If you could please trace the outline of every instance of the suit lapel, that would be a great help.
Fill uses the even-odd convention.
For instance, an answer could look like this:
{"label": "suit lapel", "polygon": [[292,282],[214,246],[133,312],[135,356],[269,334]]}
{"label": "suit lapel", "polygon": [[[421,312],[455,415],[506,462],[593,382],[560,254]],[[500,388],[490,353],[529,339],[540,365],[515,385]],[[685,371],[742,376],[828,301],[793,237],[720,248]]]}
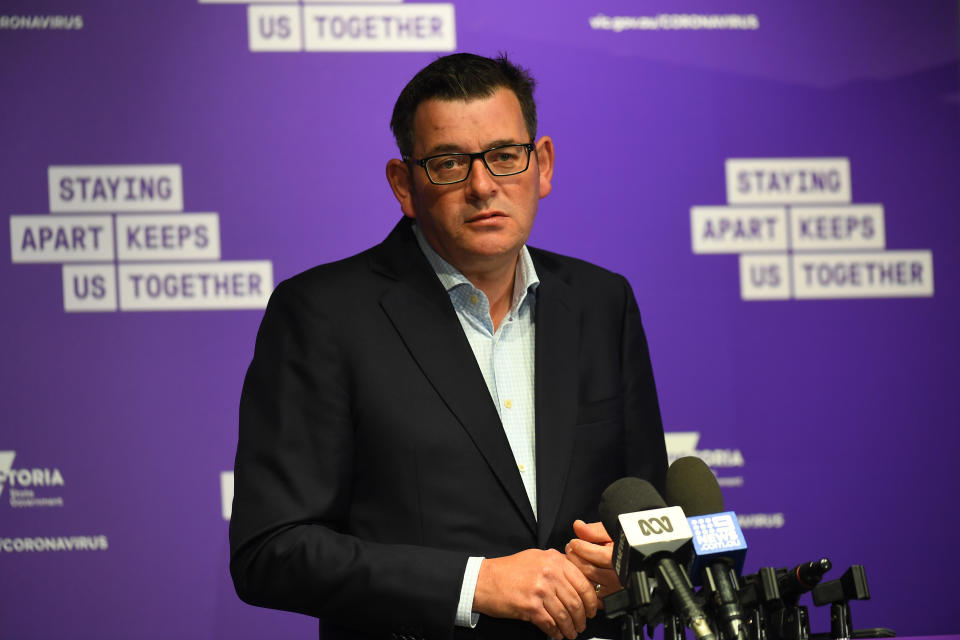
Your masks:
{"label": "suit lapel", "polygon": [[402,221],[391,234],[370,256],[373,269],[396,280],[396,284],[388,289],[381,299],[381,305],[426,377],[450,410],[463,426],[517,508],[522,513],[532,532],[536,532],[536,522],[518,470],[496,409],[491,399],[481,372],[448,296],[416,242],[408,223]]}
{"label": "suit lapel", "polygon": [[579,346],[579,320],[574,292],[538,260],[535,265],[541,282],[537,292],[535,378],[537,492],[538,510],[538,546],[545,547],[554,528],[570,465],[578,403],[578,376],[577,357]]}

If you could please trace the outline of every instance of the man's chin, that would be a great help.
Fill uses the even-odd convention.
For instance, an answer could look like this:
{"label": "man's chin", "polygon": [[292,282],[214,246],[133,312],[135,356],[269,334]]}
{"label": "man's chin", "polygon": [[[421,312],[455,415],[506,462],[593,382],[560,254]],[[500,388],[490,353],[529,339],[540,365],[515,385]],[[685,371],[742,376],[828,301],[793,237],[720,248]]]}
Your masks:
{"label": "man's chin", "polygon": [[512,261],[516,259],[523,244],[507,243],[502,244],[486,244],[481,246],[473,247],[469,254],[473,262],[477,264],[486,264],[493,266],[505,261]]}

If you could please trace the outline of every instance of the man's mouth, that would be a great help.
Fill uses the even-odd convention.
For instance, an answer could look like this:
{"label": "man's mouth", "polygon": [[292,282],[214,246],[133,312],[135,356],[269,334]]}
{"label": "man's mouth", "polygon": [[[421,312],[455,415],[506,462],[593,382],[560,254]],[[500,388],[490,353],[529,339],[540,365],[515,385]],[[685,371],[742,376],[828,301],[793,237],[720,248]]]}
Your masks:
{"label": "man's mouth", "polygon": [[479,222],[496,218],[505,217],[504,213],[497,211],[493,211],[491,212],[485,212],[477,214],[467,219],[466,222],[469,223]]}

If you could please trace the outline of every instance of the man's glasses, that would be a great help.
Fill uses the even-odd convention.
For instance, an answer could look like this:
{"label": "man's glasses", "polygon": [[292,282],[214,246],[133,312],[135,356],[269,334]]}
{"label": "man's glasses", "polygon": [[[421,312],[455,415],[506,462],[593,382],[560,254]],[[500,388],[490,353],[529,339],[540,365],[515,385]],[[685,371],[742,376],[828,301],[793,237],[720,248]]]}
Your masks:
{"label": "man's glasses", "polygon": [[479,158],[493,176],[507,176],[522,173],[529,167],[530,155],[535,146],[533,143],[503,145],[475,153],[454,153],[442,154],[419,159],[406,156],[402,159],[412,161],[424,168],[431,183],[438,185],[447,185],[465,181],[469,176],[475,159]]}

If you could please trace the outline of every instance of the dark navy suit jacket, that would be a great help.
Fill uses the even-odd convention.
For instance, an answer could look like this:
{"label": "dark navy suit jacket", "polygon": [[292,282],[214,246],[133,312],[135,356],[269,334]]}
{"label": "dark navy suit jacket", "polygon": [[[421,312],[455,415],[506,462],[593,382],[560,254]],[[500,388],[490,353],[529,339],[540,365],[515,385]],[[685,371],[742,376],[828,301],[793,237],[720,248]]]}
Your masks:
{"label": "dark navy suit jacket", "polygon": [[531,624],[482,617],[476,631],[454,630],[454,618],[466,561],[470,555],[497,557],[536,547],[564,549],[576,518],[596,522],[599,496],[608,483],[625,476],[643,477],[662,490],[667,469],[663,433],[647,347],[632,289],[624,278],[588,263],[530,248],[540,282],[537,292],[535,378],[537,491],[539,512],[535,518],[497,412],[448,296],[417,245],[408,220],[402,220],[383,243],[353,257],[312,269],[278,285],[267,307],[242,392],[232,521],[230,527],[231,571],[238,594],[246,602],[320,617],[322,637],[450,637],[544,638]]}

